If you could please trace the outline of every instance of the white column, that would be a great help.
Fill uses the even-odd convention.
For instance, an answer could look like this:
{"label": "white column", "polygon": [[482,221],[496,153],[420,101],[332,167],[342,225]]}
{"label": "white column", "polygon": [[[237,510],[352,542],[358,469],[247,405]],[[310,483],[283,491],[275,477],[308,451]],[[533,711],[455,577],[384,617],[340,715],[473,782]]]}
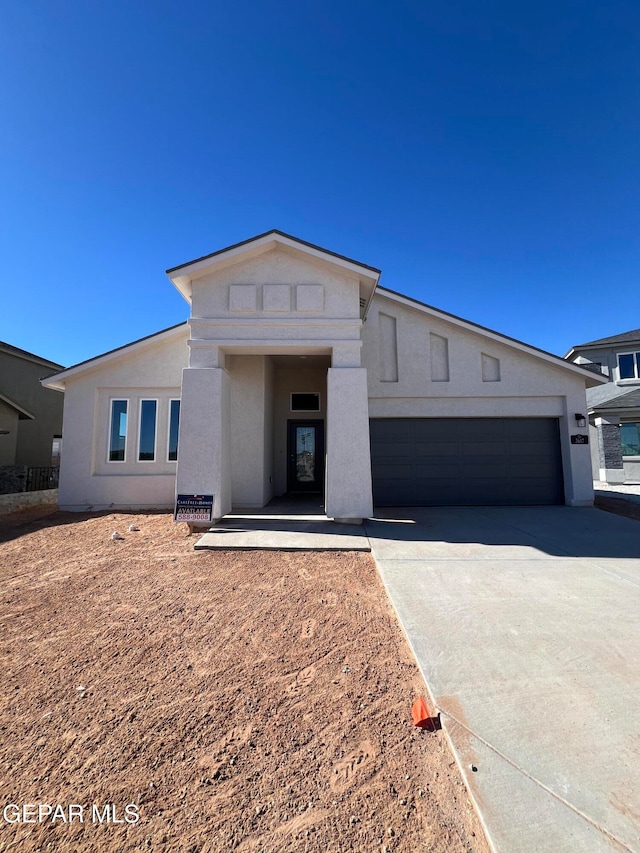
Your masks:
{"label": "white column", "polygon": [[221,368],[190,368],[183,369],[179,435],[179,449],[177,471],[177,494],[214,494],[213,517],[219,519],[231,510],[230,446],[229,413],[229,381],[226,371]]}
{"label": "white column", "polygon": [[559,420],[561,447],[563,466],[565,497],[565,503],[569,506],[592,506],[594,501],[593,482],[594,477],[592,469],[591,456],[589,444],[571,444],[571,436],[575,434],[589,436],[588,421],[586,427],[578,428],[576,424],[575,413],[583,414],[586,421],[587,415],[586,397],[584,386],[578,386],[574,392],[564,398],[564,415]]}
{"label": "white column", "polygon": [[337,521],[359,523],[373,513],[367,380],[366,368],[358,367],[336,367],[328,369],[327,380],[327,425],[325,513]]}

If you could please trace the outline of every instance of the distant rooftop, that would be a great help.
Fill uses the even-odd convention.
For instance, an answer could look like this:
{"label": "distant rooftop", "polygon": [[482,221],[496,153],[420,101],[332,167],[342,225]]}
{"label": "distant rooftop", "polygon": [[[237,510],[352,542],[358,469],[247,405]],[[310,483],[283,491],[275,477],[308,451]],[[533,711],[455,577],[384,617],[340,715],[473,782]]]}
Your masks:
{"label": "distant rooftop", "polygon": [[40,363],[46,366],[60,369],[64,366],[50,360],[30,352],[17,347],[4,341],[0,341],[0,349],[12,355]]}
{"label": "distant rooftop", "polygon": [[628,343],[640,341],[640,329],[635,329],[630,331],[580,344],[574,345],[573,349],[584,347],[612,345]]}

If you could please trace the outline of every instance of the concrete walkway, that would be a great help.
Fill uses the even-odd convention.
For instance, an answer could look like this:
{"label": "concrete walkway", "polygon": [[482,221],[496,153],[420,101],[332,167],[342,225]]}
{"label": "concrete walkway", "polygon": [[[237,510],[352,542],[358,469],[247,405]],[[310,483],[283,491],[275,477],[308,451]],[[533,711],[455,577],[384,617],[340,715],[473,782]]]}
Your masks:
{"label": "concrete walkway", "polygon": [[365,525],[379,570],[420,666],[494,849],[500,853],[587,853],[640,850],[640,523],[594,509],[538,508],[435,508],[391,511]]}
{"label": "concrete walkway", "polygon": [[299,496],[294,499],[276,498],[265,508],[247,510],[237,509],[225,517],[202,536],[194,546],[194,550],[266,550],[289,551],[301,550],[320,551],[339,551],[343,550],[370,551],[370,544],[362,525],[337,524],[326,517],[319,495]]}

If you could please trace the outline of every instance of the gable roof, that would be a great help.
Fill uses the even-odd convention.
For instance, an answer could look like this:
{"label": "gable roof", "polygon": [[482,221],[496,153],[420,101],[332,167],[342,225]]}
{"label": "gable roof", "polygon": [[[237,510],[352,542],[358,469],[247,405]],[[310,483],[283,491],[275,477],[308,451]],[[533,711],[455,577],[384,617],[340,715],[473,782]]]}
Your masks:
{"label": "gable roof", "polygon": [[640,342],[640,329],[635,329],[620,334],[602,338],[573,346],[571,351],[581,348],[622,344],[634,342]]}
{"label": "gable roof", "polygon": [[603,377],[581,366],[567,361],[563,358],[521,341],[432,306],[384,287],[377,287],[377,294],[429,313],[443,320],[473,332],[479,333],[499,343],[505,344],[524,353],[535,356],[556,366],[568,369],[585,379],[587,388],[608,383],[607,377]]}
{"label": "gable roof", "polygon": [[1,351],[19,358],[37,363],[47,367],[58,369],[63,368],[63,365],[56,363],[3,341],[0,341],[0,351]]}
{"label": "gable roof", "polygon": [[607,386],[589,389],[587,393],[587,399],[589,410],[594,412],[601,411],[607,411],[625,409],[636,409],[640,408],[640,388],[623,390],[618,386],[613,383],[609,382]]}
{"label": "gable roof", "polygon": [[185,328],[189,325],[185,321],[116,348],[99,355],[83,361],[41,380],[41,384],[45,387],[63,391],[65,387],[65,380],[85,370],[109,361],[128,350],[136,350],[150,342],[163,337],[168,337],[178,329]]}
{"label": "gable roof", "polygon": [[272,236],[277,236],[301,245],[302,246],[350,263],[356,265],[380,275],[381,270],[306,241],[276,229],[271,230],[231,245],[196,259],[166,270],[167,275],[187,267],[243,247]]}
{"label": "gable roof", "polygon": [[381,274],[379,269],[303,240],[276,229],[261,234],[175,267],[169,268],[166,273],[185,300],[190,304],[192,292],[192,280],[216,269],[252,257],[279,246],[303,253],[318,260],[333,264],[357,276],[360,282],[361,297],[365,313]]}

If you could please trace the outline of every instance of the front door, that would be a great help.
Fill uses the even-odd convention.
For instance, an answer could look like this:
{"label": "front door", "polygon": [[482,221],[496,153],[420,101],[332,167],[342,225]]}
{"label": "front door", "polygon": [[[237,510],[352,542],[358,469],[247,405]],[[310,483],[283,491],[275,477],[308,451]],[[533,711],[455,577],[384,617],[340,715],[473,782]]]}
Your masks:
{"label": "front door", "polygon": [[288,421],[288,468],[287,487],[289,492],[323,492],[324,480],[324,421]]}

